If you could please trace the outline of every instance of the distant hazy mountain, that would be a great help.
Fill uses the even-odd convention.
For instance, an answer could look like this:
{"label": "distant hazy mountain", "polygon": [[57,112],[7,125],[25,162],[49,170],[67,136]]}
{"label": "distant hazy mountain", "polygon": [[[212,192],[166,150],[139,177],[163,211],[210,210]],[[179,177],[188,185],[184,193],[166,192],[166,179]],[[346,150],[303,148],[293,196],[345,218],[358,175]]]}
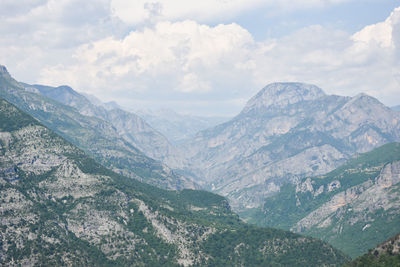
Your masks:
{"label": "distant hazy mountain", "polygon": [[[231,211],[225,198],[208,192],[191,190],[175,191],[166,191],[114,173],[100,165],[82,151],[0,97],[0,266],[7,266],[340,266],[348,261],[348,257],[325,242],[285,231],[268,228],[259,228],[245,224]],[[48,114],[42,110],[36,107],[57,108],[53,105],[45,104],[42,97],[42,105],[38,106],[38,99],[26,103],[39,113]],[[13,80],[0,79],[1,87],[10,90],[21,90]]]}
{"label": "distant hazy mountain", "polygon": [[385,106],[374,98],[364,94],[360,94],[354,97],[327,95],[319,88],[312,85],[297,83],[275,83],[267,86],[251,99],[239,115],[227,122],[198,133],[192,140],[182,145],[181,152],[188,160],[183,168],[199,177],[198,181],[211,190],[229,198],[233,207],[237,210],[244,210],[258,207],[263,204],[265,198],[280,191],[281,186],[287,183],[297,183],[302,177],[327,173],[342,164],[354,154],[367,151],[389,142],[400,141],[400,114]]}
{"label": "distant hazy mountain", "polygon": [[282,187],[279,193],[266,199],[262,207],[258,210],[253,210],[251,215],[247,214],[254,223],[285,229],[323,239],[353,257],[359,256],[392,236],[400,232],[400,143],[389,143],[370,152],[359,155],[344,165],[327,174],[322,176],[302,178],[296,185],[288,184]]}
{"label": "distant hazy mountain", "polygon": [[136,113],[143,118],[154,128],[161,132],[164,135],[172,142],[176,144],[181,143],[185,140],[191,138],[200,131],[214,126],[228,120],[228,118],[220,117],[204,117],[188,115],[181,115],[170,109],[164,109],[154,110],[138,110]]}
{"label": "distant hazy mountain", "polygon": [[97,106],[101,106],[106,109],[108,110],[115,109],[123,109],[122,107],[118,105],[115,101],[112,101],[104,103],[96,97],[90,94],[84,93],[79,93],[88,99],[91,103]]}
{"label": "distant hazy mountain", "polygon": [[[91,101],[83,95],[75,91],[71,88],[67,86],[53,87],[38,85],[30,85],[24,84],[26,88],[33,88],[37,90],[42,94],[66,105],[76,108],[83,115],[96,117],[111,123],[113,127],[115,127],[119,135],[123,137],[128,142],[142,151],[143,153],[152,158],[163,161],[167,156],[170,160],[174,160],[174,148],[162,134],[154,129],[145,121],[134,113],[123,110],[114,102],[102,103],[93,96],[90,97]],[[96,104],[91,103],[93,100]]]}
{"label": "distant hazy mountain", "polygon": [[[170,189],[195,188],[197,187],[192,181],[174,173],[171,169],[157,161],[148,157],[130,142],[123,138],[123,133],[117,130],[116,126],[119,120],[114,120],[113,125],[100,117],[108,118],[119,112],[118,109],[110,113],[105,109],[94,107],[87,99],[66,86],[56,88],[44,86],[29,86],[18,83],[10,76],[5,67],[0,66],[0,96],[17,106],[37,119],[45,125],[85,151],[92,156],[99,162],[117,172],[144,182]],[[144,136],[146,136],[147,125],[139,118],[132,114],[127,114],[127,122],[138,120]],[[65,102],[72,106],[67,106],[58,101]],[[134,136],[141,139],[140,133]],[[45,93],[50,96],[41,95]],[[74,106],[78,107],[79,112]]]}
{"label": "distant hazy mountain", "polygon": [[396,111],[400,111],[400,105],[391,107],[392,109]]}

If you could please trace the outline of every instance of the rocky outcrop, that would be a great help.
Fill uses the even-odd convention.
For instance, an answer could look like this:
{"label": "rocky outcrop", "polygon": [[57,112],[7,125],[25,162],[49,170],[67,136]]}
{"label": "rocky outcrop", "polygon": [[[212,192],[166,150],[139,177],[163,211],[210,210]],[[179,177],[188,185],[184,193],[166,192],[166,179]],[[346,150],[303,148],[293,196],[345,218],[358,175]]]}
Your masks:
{"label": "rocky outcrop", "polygon": [[1,65],[0,66],[0,74],[3,75],[9,75],[9,74],[6,67]]}
{"label": "rocky outcrop", "polygon": [[[400,181],[400,161],[396,161],[388,164],[382,169],[380,175],[373,180],[369,180],[339,193],[334,195],[331,199],[299,221],[291,230],[298,232],[305,232],[313,227],[322,228],[330,227],[332,222],[331,218],[336,216],[345,217],[346,210],[352,211],[351,224],[354,224],[360,221],[367,225],[369,221],[365,221],[365,213],[373,213],[380,209],[387,210],[391,209],[399,211],[400,209],[399,193],[391,187],[397,185]],[[336,189],[340,183],[339,181],[333,181],[327,185],[327,193]],[[338,214],[338,210],[345,207],[345,211]],[[310,181],[306,179],[305,183],[310,185]],[[335,184],[335,189],[332,188],[332,184]],[[314,191],[312,188],[310,191]]]}
{"label": "rocky outcrop", "polygon": [[287,106],[302,102],[315,100],[326,95],[321,89],[314,85],[297,83],[274,83],[269,85],[264,88],[252,98],[249,100],[241,113],[242,115],[251,113],[257,116],[263,114],[272,112],[276,112],[281,109],[285,109]]}
{"label": "rocky outcrop", "polygon": [[287,185],[282,191],[271,197],[266,198],[262,208],[252,217],[258,219],[252,222],[264,225],[286,229],[320,238],[331,243],[340,248],[353,257],[361,255],[369,249],[374,247],[376,243],[381,242],[400,231],[400,165],[400,143],[389,143],[370,152],[358,155],[344,165],[325,175],[300,179],[295,185]]}

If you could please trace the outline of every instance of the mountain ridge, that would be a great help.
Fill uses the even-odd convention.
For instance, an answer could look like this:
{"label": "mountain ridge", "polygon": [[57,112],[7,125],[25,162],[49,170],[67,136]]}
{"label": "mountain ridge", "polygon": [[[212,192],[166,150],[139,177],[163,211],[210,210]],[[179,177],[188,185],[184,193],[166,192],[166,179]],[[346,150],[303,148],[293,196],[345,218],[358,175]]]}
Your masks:
{"label": "mountain ridge", "polygon": [[[304,176],[315,175],[326,173],[341,165],[354,154],[368,151],[388,142],[400,141],[400,115],[387,107],[374,98],[363,94],[352,97],[325,95],[321,89],[312,85],[296,83],[277,83],[267,86],[252,98],[245,109],[230,121],[198,133],[192,140],[181,145],[181,152],[187,159],[182,166],[173,166],[195,174],[204,187],[227,197],[236,211],[259,206],[264,198],[277,192],[282,185],[288,182],[295,183]],[[275,93],[278,100],[281,87],[285,93],[282,102],[278,101],[276,107],[272,101],[262,99],[257,102],[257,97]]]}
{"label": "mountain ridge", "polygon": [[228,120],[228,118],[222,117],[205,117],[189,115],[180,114],[170,109],[166,108],[162,108],[157,110],[139,110],[135,112],[152,126],[152,127],[157,129],[165,135],[173,144],[178,145],[193,137],[197,133],[202,130],[215,126],[224,121]]}
{"label": "mountain ridge", "polygon": [[385,267],[400,266],[400,233],[388,240],[376,246],[375,248],[370,250],[365,254],[361,256],[349,263],[344,266],[348,267],[376,266]]}
{"label": "mountain ridge", "polygon": [[270,228],[260,228],[243,224],[231,210],[226,200],[222,197],[208,192],[191,190],[173,191],[163,190],[114,173],[95,162],[81,150],[54,133],[32,117],[0,98],[0,201],[0,265],[18,265],[125,266],[129,265],[148,266],[238,266],[246,265],[253,266],[275,265],[280,266],[319,266],[323,265],[338,266],[349,261],[347,256],[324,242],[292,233]]}
{"label": "mountain ridge", "polygon": [[[95,105],[88,99],[67,86],[56,87],[21,84],[14,80],[5,68],[0,73],[0,95],[36,117],[38,121],[52,128],[73,144],[78,144],[99,162],[120,173],[168,189],[199,188],[185,177],[194,177],[204,188],[227,197],[231,205],[210,193],[183,190],[175,193],[165,193],[156,188],[150,189],[120,176],[129,189],[134,185],[154,196],[154,191],[167,197],[167,204],[162,201],[157,203],[172,212],[177,209],[186,214],[187,210],[204,211],[203,204],[192,205],[194,200],[203,203],[205,198],[218,199],[217,214],[226,214],[221,218],[211,219],[234,225],[241,225],[239,219],[231,214],[230,207],[240,212],[242,217],[261,225],[270,225],[324,239],[355,257],[371,246],[371,240],[380,240],[397,231],[396,224],[399,215],[395,212],[400,205],[396,200],[397,185],[400,180],[400,161],[377,163],[376,156],[372,156],[374,165],[358,167],[348,170],[346,166],[335,169],[355,154],[368,151],[386,143],[400,140],[400,114],[385,106],[376,99],[365,94],[359,94],[353,97],[327,95],[317,86],[299,83],[275,83],[266,86],[248,102],[242,112],[229,121],[199,133],[191,140],[176,150],[163,139],[143,120],[134,114],[120,109]],[[43,150],[45,154],[23,162],[20,167],[12,166],[15,155],[4,160],[2,168],[4,184],[8,186],[24,181],[26,165],[34,177],[47,173],[51,179],[47,181],[39,179],[47,190],[46,197],[68,203],[70,198],[95,197],[98,184],[104,185],[102,178],[85,175],[100,170],[101,175],[118,177],[87,159],[84,154],[75,155],[73,151],[66,156],[47,156],[47,150]],[[136,199],[135,206],[153,226],[159,237],[168,244],[175,244],[181,259],[173,258],[184,265],[199,263],[207,258],[196,258],[193,251],[182,245],[193,241],[156,220],[158,213],[153,213],[144,200]],[[89,184],[96,180],[96,186],[86,191],[71,189],[77,182],[68,180],[71,175],[88,178]],[[141,150],[180,169],[182,175],[177,175],[166,166],[147,157]],[[183,208],[170,204],[170,200],[188,195],[191,199],[184,199],[193,206]],[[39,126],[26,125],[25,135],[43,136]],[[1,134],[3,151],[7,150],[11,135],[6,132]],[[236,234],[230,233],[227,237],[221,232],[212,242],[223,242]],[[215,247],[205,245],[204,249],[221,263],[220,254],[211,254]],[[86,235],[76,226],[73,233],[80,238]],[[379,160],[383,160],[394,154],[387,149]],[[254,235],[260,230],[252,229],[237,231]],[[118,182],[112,179],[118,186],[119,195],[127,195]],[[379,227],[390,227],[384,233],[378,231]],[[365,156],[361,155],[352,162],[358,162]],[[393,143],[382,147],[400,147]],[[18,126],[6,121],[11,129]],[[282,222],[280,212],[287,212]],[[286,202],[285,207],[273,210]],[[44,144],[48,141],[40,141],[37,145]],[[68,187],[59,190],[61,184]],[[107,188],[115,193],[114,187]],[[241,239],[239,234],[233,239]],[[400,155],[396,149],[395,157]]]}
{"label": "mountain ridge", "polygon": [[243,109],[242,113],[256,112],[263,109],[278,108],[282,108],[299,102],[313,100],[326,95],[319,87],[314,85],[301,83],[287,82],[276,82],[268,85],[262,89],[253,97],[249,100]]}
{"label": "mountain ridge", "polygon": [[[122,138],[112,124],[104,120],[91,116],[83,115],[73,107],[65,105],[57,101],[32,91],[31,87],[27,87],[20,84],[11,77],[8,72],[0,76],[0,96],[6,99],[34,117],[72,143],[83,149],[92,156],[99,162],[114,170],[127,176],[165,188],[173,189],[192,188],[198,188],[198,186],[191,180],[177,174],[166,165],[148,157],[136,147]],[[83,99],[86,103],[90,103],[87,100]],[[53,87],[44,87],[47,89]]]}
{"label": "mountain ridge", "polygon": [[286,229],[320,238],[341,249],[353,257],[359,256],[375,246],[375,244],[383,241],[400,231],[400,196],[399,192],[400,186],[400,143],[388,143],[369,152],[355,156],[345,164],[329,173],[320,176],[303,178],[296,185],[286,184],[276,195],[266,198],[262,207],[252,215],[246,215],[253,223]]}
{"label": "mountain ridge", "polygon": [[41,94],[68,106],[70,106],[76,109],[83,115],[96,117],[106,121],[112,125],[125,140],[140,150],[149,157],[161,161],[168,164],[167,157],[171,162],[172,158],[175,161],[180,160],[175,157],[174,148],[170,143],[168,139],[159,132],[154,129],[144,120],[141,117],[134,113],[126,111],[117,106],[109,104],[94,104],[85,96],[77,92],[68,86],[53,87],[40,85],[33,85],[23,84],[28,88],[36,88]]}

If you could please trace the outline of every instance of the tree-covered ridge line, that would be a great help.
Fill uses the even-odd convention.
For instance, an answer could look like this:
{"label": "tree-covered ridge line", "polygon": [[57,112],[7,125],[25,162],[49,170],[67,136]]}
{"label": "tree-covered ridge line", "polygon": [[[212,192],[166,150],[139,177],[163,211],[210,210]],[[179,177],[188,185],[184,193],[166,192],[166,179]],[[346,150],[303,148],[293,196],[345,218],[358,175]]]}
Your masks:
{"label": "tree-covered ridge line", "polygon": [[397,235],[382,243],[377,246],[373,249],[371,249],[365,254],[357,258],[351,262],[345,265],[345,267],[360,267],[364,266],[377,267],[389,267],[400,266],[400,234]]}

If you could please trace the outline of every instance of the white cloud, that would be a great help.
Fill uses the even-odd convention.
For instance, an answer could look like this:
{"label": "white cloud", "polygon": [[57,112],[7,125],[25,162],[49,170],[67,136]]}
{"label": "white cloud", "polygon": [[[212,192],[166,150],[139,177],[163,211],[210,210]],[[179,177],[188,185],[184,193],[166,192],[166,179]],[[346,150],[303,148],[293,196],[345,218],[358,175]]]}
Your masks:
{"label": "white cloud", "polygon": [[315,83],[329,93],[345,95],[354,95],[360,92],[365,92],[379,99],[389,105],[394,105],[400,103],[400,85],[396,80],[397,73],[400,73],[399,43],[394,40],[400,35],[400,8],[396,8],[388,19],[383,22],[367,26],[360,31],[352,35],[344,32],[326,29],[320,26],[312,26],[298,31],[277,41],[275,48],[266,53],[258,54],[257,58],[255,75],[258,81],[266,83],[278,80],[299,81]]}
{"label": "white cloud", "polygon": [[0,31],[2,35],[13,37],[14,44],[24,43],[24,45],[39,45],[46,48],[53,47],[71,47],[97,38],[106,32],[102,27],[110,16],[109,12],[109,8],[107,4],[108,0],[89,0],[85,1],[73,0],[50,0],[46,1],[35,1],[38,3],[32,6],[24,12],[4,14],[2,23],[0,26]]}
{"label": "white cloud", "polygon": [[166,20],[170,21],[191,19],[201,22],[206,22],[220,20],[221,17],[230,18],[245,11],[261,7],[266,7],[272,10],[288,10],[328,6],[345,2],[349,2],[352,0],[260,0],[184,0],[137,0],[133,1],[121,0],[111,0],[111,6],[113,15],[117,17],[126,23],[134,25],[139,24]]}
{"label": "white cloud", "polygon": [[30,10],[34,8],[42,5],[46,3],[47,0],[21,0],[17,1],[13,0],[2,0],[1,2],[0,17],[16,16],[16,15],[25,13]]}
{"label": "white cloud", "polygon": [[[144,91],[148,90],[161,91],[176,91],[186,93],[201,93],[208,92],[218,84],[226,84],[225,79],[238,81],[237,77],[244,72],[243,67],[239,65],[235,66],[236,62],[245,62],[255,42],[247,31],[238,25],[234,24],[211,27],[199,24],[193,21],[186,21],[177,23],[161,22],[154,27],[132,32],[123,39],[108,38],[80,46],[75,53],[76,65],[47,69],[42,74],[42,82],[52,83],[62,80],[76,80],[76,84],[80,87],[96,88],[100,91],[108,89],[117,90]],[[119,85],[115,89],[115,84]]]}
{"label": "white cloud", "polygon": [[108,38],[82,46],[74,53],[77,63],[72,66],[52,68],[42,73],[43,82],[53,82],[62,80],[75,81],[75,85],[107,97],[117,94],[133,97],[160,98],[170,95],[178,98],[185,94],[190,98],[202,96],[216,99],[249,97],[267,83],[278,81],[299,81],[315,83],[330,93],[346,95],[354,95],[362,91],[366,92],[390,104],[400,103],[400,96],[393,97],[393,93],[400,90],[395,77],[400,69],[395,56],[399,49],[393,40],[398,37],[400,8],[397,8],[385,22],[368,26],[353,35],[340,31],[327,29],[317,25],[304,28],[280,39],[256,42],[246,30],[238,25],[234,24],[211,27],[191,21],[175,22],[159,22],[153,27],[129,33],[124,39]]}
{"label": "white cloud", "polygon": [[395,9],[387,19],[383,22],[378,23],[373,25],[369,25],[353,35],[352,38],[355,42],[364,44],[367,47],[373,43],[382,47],[383,48],[394,48],[395,44],[393,35],[397,33],[393,31],[398,31],[398,26],[400,23],[400,7]]}
{"label": "white cloud", "polygon": [[197,20],[205,20],[213,18],[218,15],[222,15],[231,14],[247,8],[253,8],[254,6],[262,4],[263,1],[259,0],[249,0],[245,1],[241,0],[213,0],[193,1],[189,0],[185,1],[175,0],[162,1],[142,0],[131,1],[119,0],[112,0],[111,3],[113,14],[128,24],[138,24],[148,21],[185,19],[189,18]]}
{"label": "white cloud", "polygon": [[[303,28],[281,38],[256,41],[246,29],[235,23],[210,26],[200,22],[234,14],[244,9],[265,6],[287,9],[338,4],[343,1],[306,0],[294,1],[285,0],[279,1],[243,0],[221,1],[157,1],[149,1],[125,1],[126,7],[120,6],[123,2],[89,0],[84,2],[76,0],[38,0],[25,3],[29,6],[12,16],[2,9],[0,15],[5,23],[0,24],[0,59],[19,80],[53,85],[68,84],[79,90],[94,94],[105,100],[117,100],[128,106],[140,103],[153,103],[187,111],[212,114],[232,114],[239,111],[243,99],[247,99],[269,82],[282,81],[297,81],[314,83],[330,93],[354,95],[362,91],[370,94],[390,105],[400,104],[400,8],[396,9],[385,21],[369,26],[352,35],[348,33],[316,25]],[[145,23],[141,27],[129,30],[115,16],[128,23]],[[7,0],[7,9],[16,9],[12,1]],[[189,17],[199,20],[180,20]],[[136,18],[129,22],[130,17]]]}
{"label": "white cloud", "polygon": [[197,74],[193,73],[188,73],[183,76],[178,88],[176,89],[179,91],[190,93],[195,92],[207,92],[211,90],[211,87],[210,82],[202,80],[198,76]]}
{"label": "white cloud", "polygon": [[115,29],[119,27],[118,23],[113,28],[108,0],[88,0],[83,2],[76,0],[24,0],[18,1],[0,0],[0,64],[5,64],[18,78],[28,82],[37,81],[41,71],[46,68],[51,68],[60,64],[67,65],[73,64],[71,56],[77,46],[97,39],[101,39],[112,34]]}

